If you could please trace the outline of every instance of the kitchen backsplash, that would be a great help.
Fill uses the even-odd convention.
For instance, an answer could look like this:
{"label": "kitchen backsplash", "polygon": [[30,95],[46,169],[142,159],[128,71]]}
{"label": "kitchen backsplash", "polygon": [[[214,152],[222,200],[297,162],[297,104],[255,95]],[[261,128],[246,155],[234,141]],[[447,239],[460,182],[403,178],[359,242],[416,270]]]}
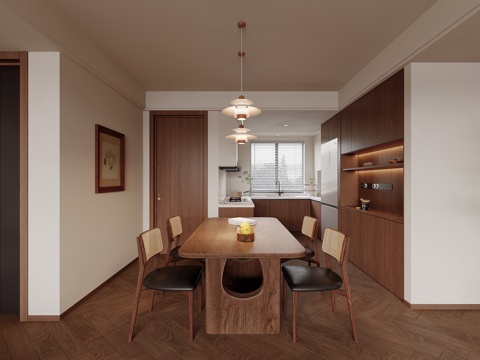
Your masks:
{"label": "kitchen backsplash", "polygon": [[244,192],[250,190],[250,186],[249,175],[248,171],[241,171],[239,172],[231,172],[227,173],[226,186],[226,191],[240,191]]}

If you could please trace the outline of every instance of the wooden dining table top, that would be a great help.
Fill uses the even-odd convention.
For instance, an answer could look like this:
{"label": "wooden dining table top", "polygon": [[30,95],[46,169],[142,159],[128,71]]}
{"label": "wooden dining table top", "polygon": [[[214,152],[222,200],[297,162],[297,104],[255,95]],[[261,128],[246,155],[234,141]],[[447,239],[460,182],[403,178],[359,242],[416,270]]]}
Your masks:
{"label": "wooden dining table top", "polygon": [[270,217],[252,217],[258,223],[254,227],[254,241],[250,242],[242,242],[237,240],[237,226],[228,223],[228,218],[206,218],[201,224],[182,245],[179,250],[179,255],[186,258],[298,258],[305,255],[305,248],[299,242],[281,223],[278,219]]}

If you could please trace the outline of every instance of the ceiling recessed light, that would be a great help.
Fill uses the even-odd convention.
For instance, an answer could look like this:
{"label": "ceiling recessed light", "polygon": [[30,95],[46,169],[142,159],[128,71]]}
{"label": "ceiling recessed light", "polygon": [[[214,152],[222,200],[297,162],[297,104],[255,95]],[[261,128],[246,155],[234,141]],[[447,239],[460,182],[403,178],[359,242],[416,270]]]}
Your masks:
{"label": "ceiling recessed light", "polygon": [[289,124],[284,124],[284,127],[287,127],[288,125]]}

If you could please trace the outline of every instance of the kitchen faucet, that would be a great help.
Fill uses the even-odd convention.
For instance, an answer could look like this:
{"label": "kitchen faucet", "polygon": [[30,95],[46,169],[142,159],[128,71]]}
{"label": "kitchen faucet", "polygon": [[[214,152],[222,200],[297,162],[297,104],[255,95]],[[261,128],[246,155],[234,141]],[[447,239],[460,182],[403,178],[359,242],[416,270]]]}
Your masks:
{"label": "kitchen faucet", "polygon": [[279,180],[278,179],[275,183],[276,186],[278,183],[278,194],[279,196],[284,192],[282,191],[281,190],[281,185]]}

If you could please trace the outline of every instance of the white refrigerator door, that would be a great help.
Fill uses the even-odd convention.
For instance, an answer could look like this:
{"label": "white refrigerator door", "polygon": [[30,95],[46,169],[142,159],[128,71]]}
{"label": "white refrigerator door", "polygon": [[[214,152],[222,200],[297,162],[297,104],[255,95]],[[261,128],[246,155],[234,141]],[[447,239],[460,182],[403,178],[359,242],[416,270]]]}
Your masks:
{"label": "white refrigerator door", "polygon": [[334,139],[321,145],[321,202],[327,204],[334,206],[338,206],[338,158],[337,139]]}
{"label": "white refrigerator door", "polygon": [[331,228],[335,230],[338,230],[338,209],[335,207],[330,206],[321,204],[321,237],[323,240],[323,235],[326,228]]}

